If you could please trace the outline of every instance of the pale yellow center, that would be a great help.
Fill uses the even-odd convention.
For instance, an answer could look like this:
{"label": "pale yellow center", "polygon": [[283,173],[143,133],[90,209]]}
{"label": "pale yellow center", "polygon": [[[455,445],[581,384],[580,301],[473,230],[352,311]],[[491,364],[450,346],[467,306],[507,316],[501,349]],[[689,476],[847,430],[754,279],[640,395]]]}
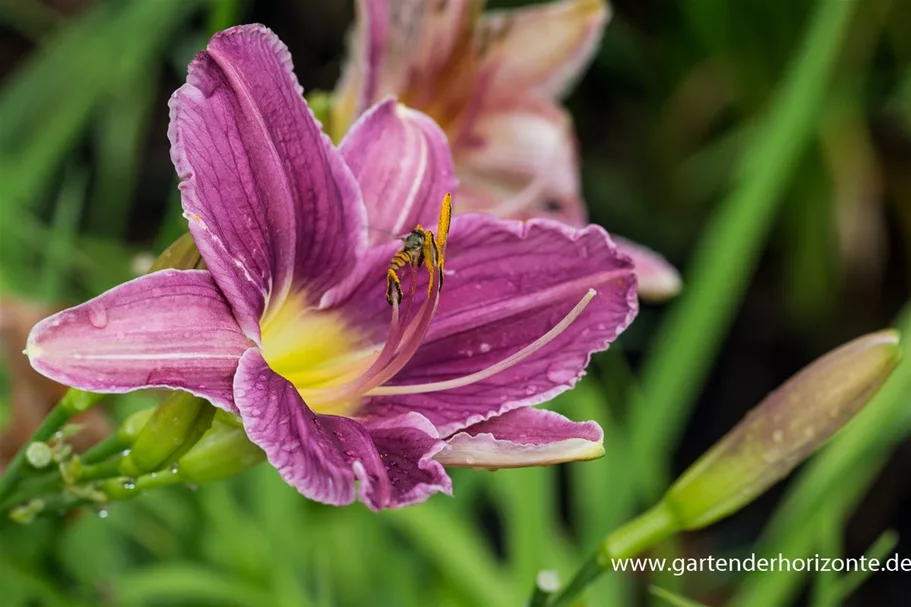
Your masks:
{"label": "pale yellow center", "polygon": [[292,383],[310,408],[316,412],[349,416],[356,412],[361,398],[355,396],[327,399],[325,394],[335,388],[360,376],[368,369],[378,353],[380,348],[366,347],[358,333],[349,326],[338,312],[318,310],[306,307],[300,297],[287,299],[278,311],[271,315],[261,328],[263,356],[271,369]]}

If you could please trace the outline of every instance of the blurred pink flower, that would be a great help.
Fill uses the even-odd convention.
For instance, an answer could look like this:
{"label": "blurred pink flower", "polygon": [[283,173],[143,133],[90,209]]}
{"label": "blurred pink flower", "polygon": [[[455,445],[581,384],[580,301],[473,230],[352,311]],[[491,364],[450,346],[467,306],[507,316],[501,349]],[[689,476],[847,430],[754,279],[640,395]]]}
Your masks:
{"label": "blurred pink flower", "polygon": [[[451,143],[459,184],[459,211],[481,211],[508,218],[550,217],[578,227],[586,222],[586,210],[581,197],[577,146],[571,118],[559,102],[580,76],[597,48],[610,13],[605,0],[564,0],[512,10],[482,12],[484,0],[357,0],[357,19],[348,61],[336,91],[330,122],[332,137],[338,142],[359,114],[379,100],[393,94],[404,104],[427,113],[443,127]],[[661,255],[628,241],[618,240],[619,248],[633,259],[639,281],[639,295],[648,301],[673,297],[682,287],[678,272]]]}

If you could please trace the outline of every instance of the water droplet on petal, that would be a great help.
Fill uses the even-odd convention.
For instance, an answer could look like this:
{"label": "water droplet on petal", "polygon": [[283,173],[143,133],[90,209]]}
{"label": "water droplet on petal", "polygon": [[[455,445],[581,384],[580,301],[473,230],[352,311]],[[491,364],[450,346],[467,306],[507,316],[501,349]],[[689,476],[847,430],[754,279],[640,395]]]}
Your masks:
{"label": "water droplet on petal", "polygon": [[529,396],[533,395],[537,392],[537,388],[533,386],[527,386],[525,390],[525,394]]}
{"label": "water droplet on petal", "polygon": [[235,396],[241,398],[245,397],[247,393],[245,389],[241,388],[235,388]]}
{"label": "water droplet on petal", "polygon": [[88,305],[88,319],[91,325],[99,329],[102,329],[106,327],[108,323],[108,318],[105,306],[99,302],[94,302]]}
{"label": "water droplet on petal", "polygon": [[549,367],[546,374],[548,381],[558,384],[563,384],[570,381],[576,377],[577,372],[573,365],[564,363],[562,364],[556,364]]}
{"label": "water droplet on petal", "polygon": [[490,344],[486,343],[482,343],[479,345],[479,349],[481,353],[486,353],[490,352],[491,348]]}

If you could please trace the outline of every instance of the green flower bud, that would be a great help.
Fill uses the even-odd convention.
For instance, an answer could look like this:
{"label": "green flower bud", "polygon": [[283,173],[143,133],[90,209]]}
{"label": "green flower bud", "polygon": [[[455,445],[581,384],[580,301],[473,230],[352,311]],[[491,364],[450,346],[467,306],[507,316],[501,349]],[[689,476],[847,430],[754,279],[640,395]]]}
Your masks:
{"label": "green flower bud", "polygon": [[155,411],[155,407],[147,407],[149,408],[139,410],[128,417],[117,430],[117,437],[126,445],[132,445],[136,440],[147,423]]}
{"label": "green flower bud", "polygon": [[900,361],[899,334],[894,331],[883,331],[861,337],[827,354],[804,369],[767,397],[724,437],[685,472],[666,494],[664,501],[682,529],[696,529],[712,523],[740,509],[781,479],[819,448],[869,402]]}
{"label": "green flower bud", "polygon": [[176,240],[153,262],[148,271],[149,273],[165,269],[197,269],[203,267],[202,259],[191,235],[188,231]]}
{"label": "green flower bud", "polygon": [[177,472],[182,481],[190,483],[201,483],[221,480],[248,469],[264,460],[265,456],[261,449],[252,443],[247,437],[242,427],[238,426],[231,415],[219,410],[216,414],[209,431],[177,462]]}
{"label": "green flower bud", "polygon": [[103,399],[107,395],[87,392],[73,388],[70,388],[61,400],[58,407],[65,412],[70,417],[88,410]]}
{"label": "green flower bud", "polygon": [[154,411],[133,443],[129,452],[120,463],[120,471],[124,476],[133,477],[165,467],[195,444],[205,432],[211,422],[214,411],[214,407],[204,400],[183,392],[174,392],[167,397]]}

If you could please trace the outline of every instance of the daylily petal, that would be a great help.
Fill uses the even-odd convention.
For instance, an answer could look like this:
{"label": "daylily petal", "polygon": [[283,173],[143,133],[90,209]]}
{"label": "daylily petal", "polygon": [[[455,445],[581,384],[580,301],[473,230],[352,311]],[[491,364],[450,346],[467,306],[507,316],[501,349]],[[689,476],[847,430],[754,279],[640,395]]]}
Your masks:
{"label": "daylily petal", "polygon": [[[424,499],[436,490],[449,491],[448,478],[440,465],[431,459],[443,446],[434,433],[430,435],[410,416],[399,428],[384,427],[373,431],[373,435],[359,422],[349,418],[316,414],[308,408],[293,385],[270,369],[257,350],[252,348],[241,357],[234,385],[234,396],[249,438],[264,450],[268,459],[287,482],[308,498],[332,505],[351,504],[357,496],[373,510],[410,504]],[[356,495],[355,480],[360,484]]]}
{"label": "daylily petal", "polygon": [[502,217],[520,219],[535,217],[548,217],[574,225],[582,225],[586,214],[579,190],[579,162],[571,119],[565,111],[546,101],[526,99],[495,107],[479,116],[466,143],[458,149],[455,159],[460,185],[457,195],[460,212],[471,211],[487,212]]}
{"label": "daylily petal", "polygon": [[423,109],[439,120],[447,122],[456,118],[474,93],[473,81],[476,65],[472,39],[472,33],[483,3],[478,0],[449,0],[445,2],[428,2],[424,0],[359,0],[356,5],[357,21],[349,49],[349,59],[336,92],[336,102],[332,116],[332,130],[337,138],[368,105],[387,95],[394,94],[409,106]]}
{"label": "daylily petal", "polygon": [[[446,259],[446,278],[438,310],[425,341],[409,364],[391,381],[391,385],[421,384],[448,380],[475,373],[497,364],[548,332],[575,307],[590,288],[599,291],[582,313],[566,330],[541,349],[510,368],[470,385],[433,392],[370,397],[361,414],[371,418],[389,418],[416,411],[428,418],[443,436],[513,409],[547,401],[573,385],[583,373],[592,352],[605,349],[628,325],[637,313],[636,282],[629,259],[619,253],[603,230],[595,225],[579,230],[548,220],[532,220],[526,223],[498,220],[490,216],[470,214],[454,217]],[[351,294],[361,318],[380,319],[383,312],[369,313],[369,305],[379,310],[384,304],[381,283],[373,279]]]}
{"label": "daylily petal", "polygon": [[436,221],[443,195],[454,190],[456,183],[451,155],[445,134],[430,117],[388,99],[369,110],[359,119],[342,142],[339,149],[360,186],[367,211],[369,230],[368,239],[371,244],[396,238],[406,233],[418,224],[431,225]]}
{"label": "daylily petal", "polygon": [[246,334],[258,342],[260,321],[268,305],[278,306],[291,289],[304,286],[312,301],[344,276],[365,241],[365,214],[356,183],[302,98],[302,90],[292,72],[291,58],[284,44],[266,27],[255,25],[235,27],[215,35],[207,47],[190,65],[187,82],[171,98],[171,156],[182,182],[183,205],[195,240],[210,271],[232,305]]}
{"label": "daylily petal", "polygon": [[661,302],[676,296],[682,288],[682,282],[679,272],[660,254],[648,248],[620,237],[613,236],[614,241],[621,252],[629,256],[633,261],[638,281],[638,292],[641,300],[651,302]]}
{"label": "daylily petal", "polygon": [[36,370],[60,383],[95,392],[118,393],[149,387],[181,389],[210,400],[217,406],[233,411],[232,382],[238,359],[250,345],[238,326],[225,299],[206,270],[165,270],[144,276],[118,286],[87,302],[54,315],[36,324],[29,336],[26,352]]}
{"label": "daylily petal", "polygon": [[[390,427],[370,427],[370,434],[386,468],[391,486],[391,493],[388,507],[402,507],[422,502],[435,493],[440,492],[448,495],[452,495],[452,484],[442,465],[434,458],[446,447],[446,443],[439,439],[437,431],[429,421],[418,413],[410,413]],[[367,503],[374,509],[381,509],[381,504],[372,501]]]}
{"label": "daylily petal", "polygon": [[574,422],[554,412],[527,407],[508,412],[502,415],[469,427],[448,439],[446,448],[436,456],[436,460],[447,466],[463,466],[494,469],[544,465],[574,461],[595,459],[604,455],[603,432],[595,422]]}
{"label": "daylily petal", "polygon": [[555,98],[563,95],[579,77],[597,48],[610,13],[606,0],[564,0],[510,10],[494,11],[485,14],[477,36],[492,41],[484,45],[486,52],[483,57],[481,71],[495,73],[488,85],[492,88],[490,96],[497,98],[515,97],[516,91],[548,98]]}
{"label": "daylily petal", "polygon": [[[470,53],[470,34],[482,4],[477,0],[449,0],[445,2],[427,2],[423,0],[366,0],[371,13],[378,17],[383,14],[388,21],[385,39],[376,45],[376,50],[383,54],[378,62],[381,72],[375,93],[377,97],[404,91],[433,77],[446,67],[452,67],[452,60]],[[415,91],[428,99],[439,94],[439,91]],[[383,33],[376,27],[371,31],[374,36]]]}

